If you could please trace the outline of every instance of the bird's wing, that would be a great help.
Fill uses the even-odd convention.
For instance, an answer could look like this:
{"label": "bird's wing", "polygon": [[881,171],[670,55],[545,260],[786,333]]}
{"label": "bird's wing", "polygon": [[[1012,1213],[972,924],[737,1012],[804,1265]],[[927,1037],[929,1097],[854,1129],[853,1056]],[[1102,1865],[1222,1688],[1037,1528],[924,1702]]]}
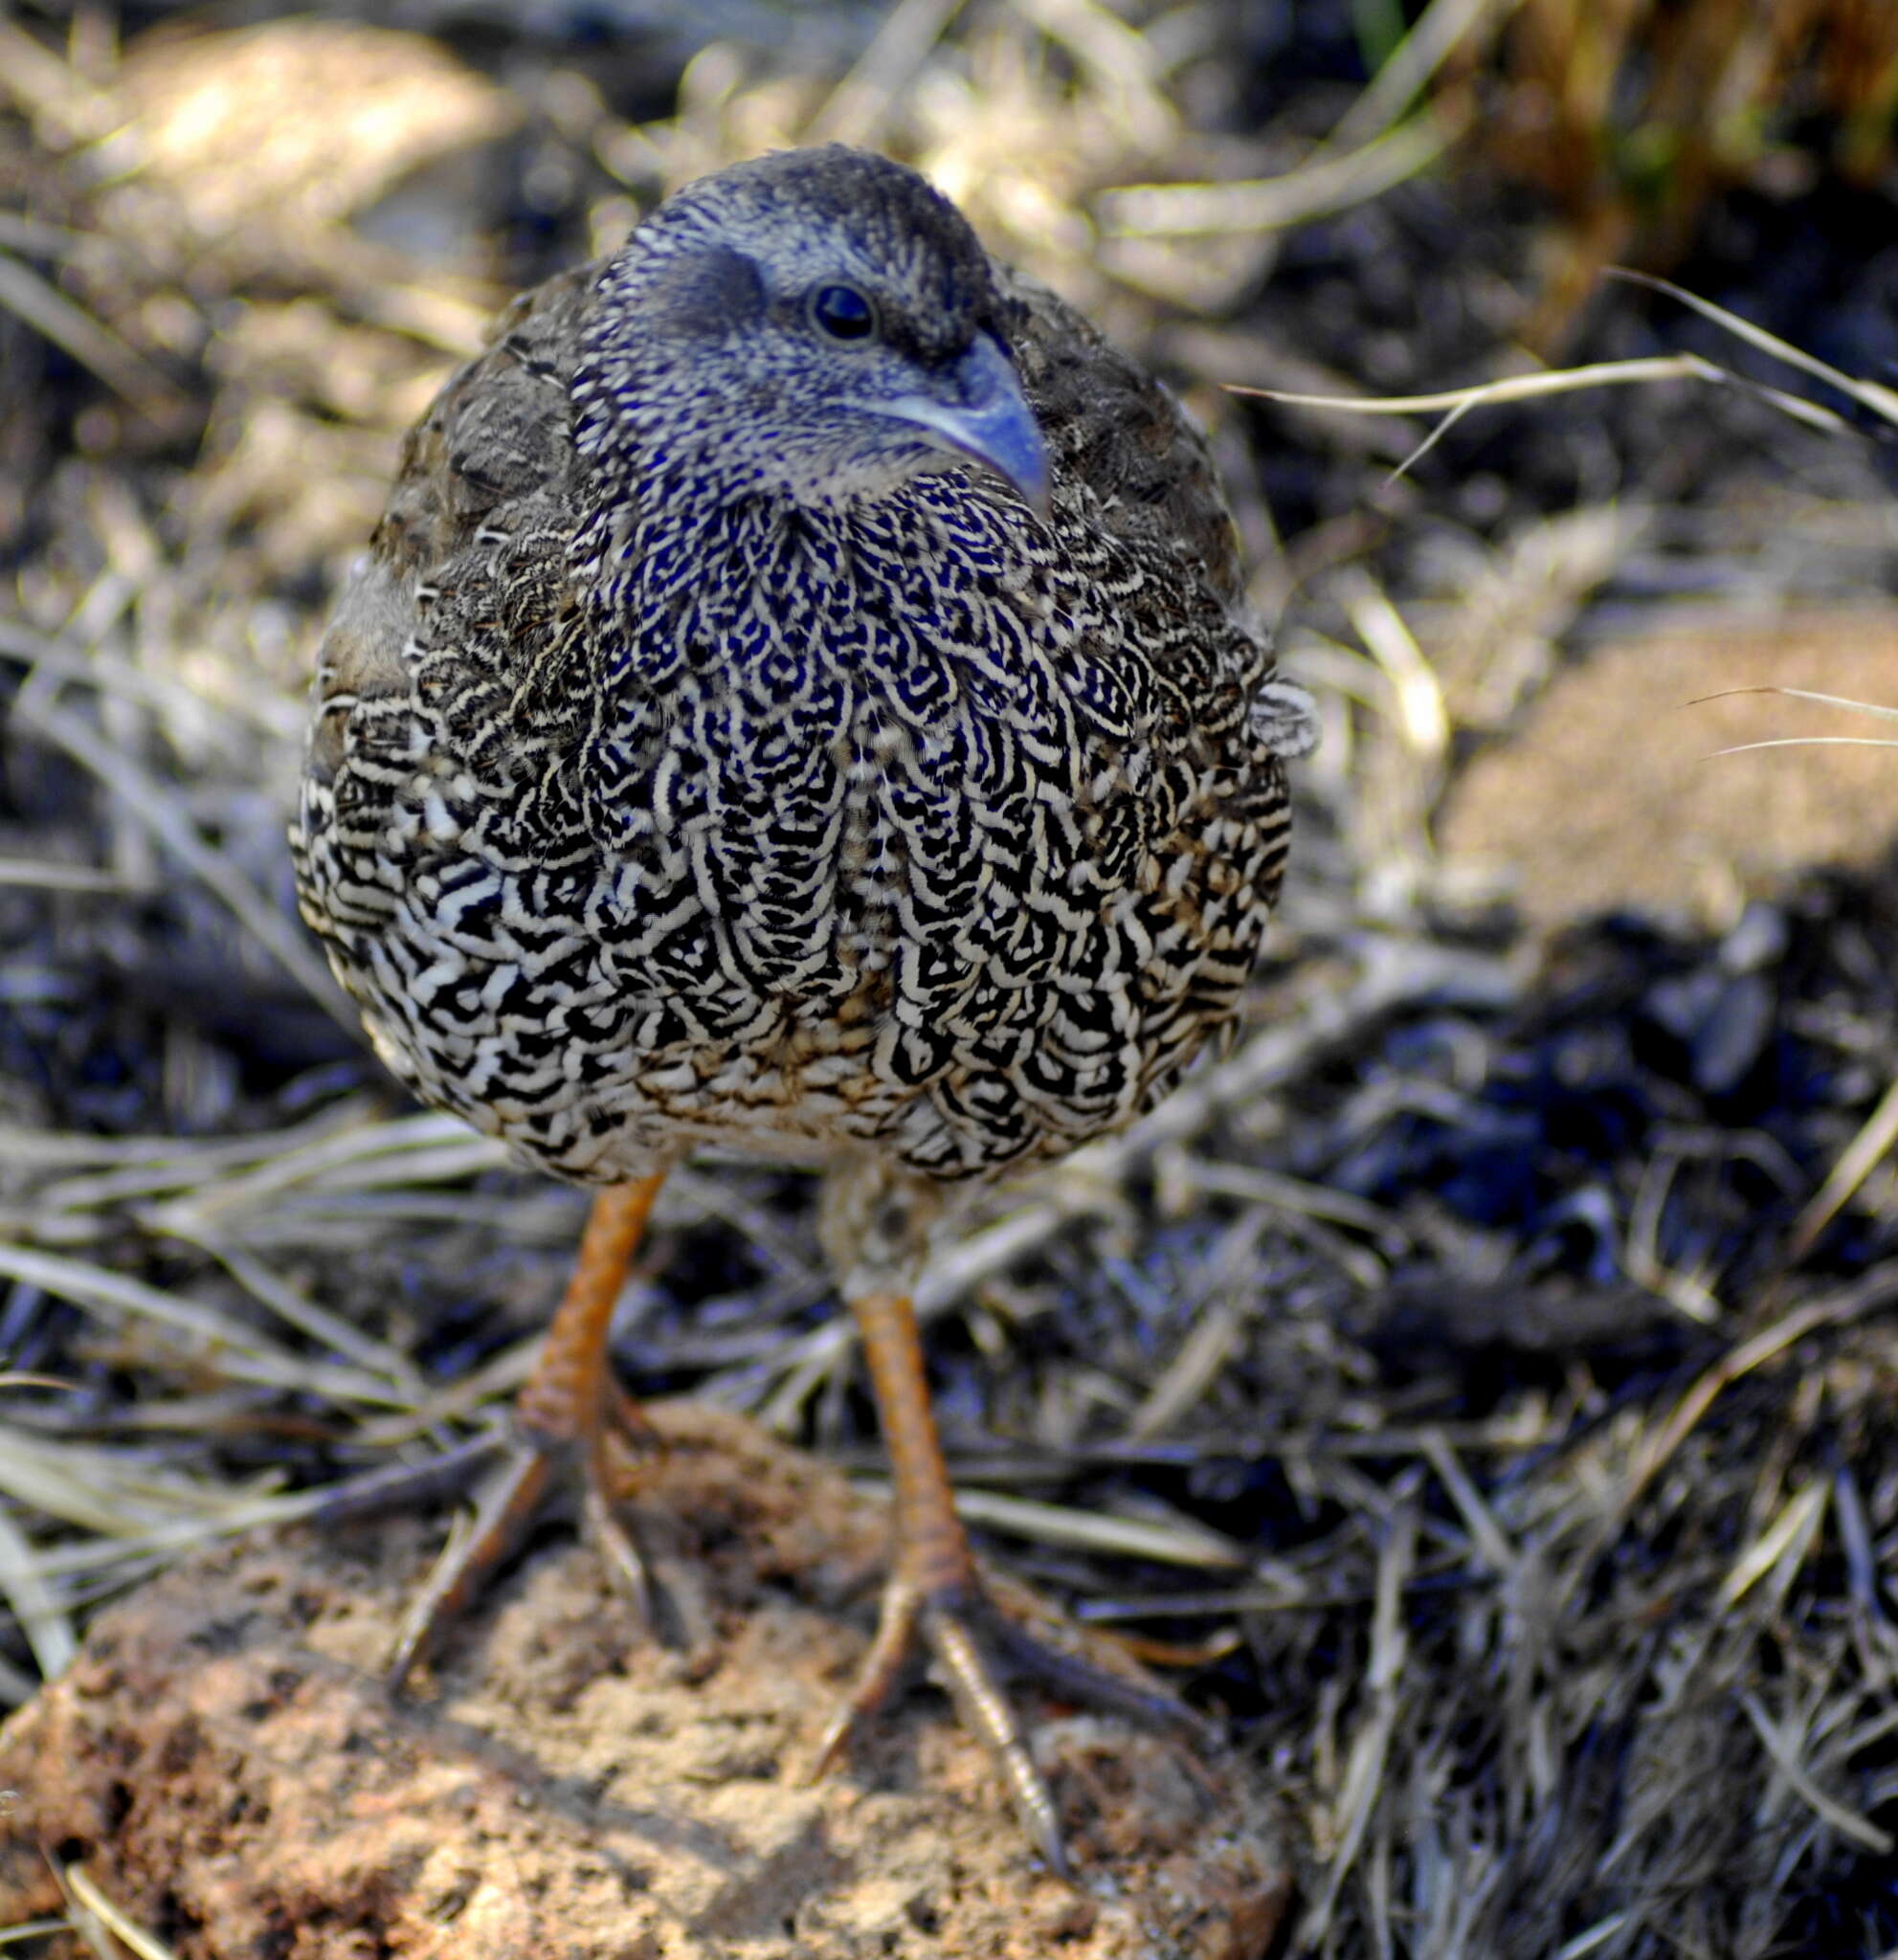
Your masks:
{"label": "bird's wing", "polygon": [[425,573],[455,556],[477,529],[490,527],[507,507],[561,488],[573,467],[569,387],[599,266],[593,262],[570,269],[517,298],[496,320],[487,346],[451,379],[405,442],[397,481],[374,541],[375,551],[404,568]]}
{"label": "bird's wing", "polygon": [[1172,552],[1183,546],[1197,557],[1213,589],[1228,603],[1237,599],[1242,583],[1239,543],[1206,442],[1168,390],[1109,342],[1077,310],[1030,277],[997,264],[996,275],[1010,311],[1010,337],[1026,387],[1055,459],[1058,491],[1062,479],[1079,479],[1098,500],[1099,521],[1145,552]]}
{"label": "bird's wing", "polygon": [[[557,610],[558,600],[544,589],[556,553],[550,548],[569,525],[575,469],[569,390],[581,328],[598,267],[574,268],[516,299],[497,319],[487,346],[455,374],[404,441],[395,485],[367,554],[339,600],[318,655],[318,715],[310,763],[319,773],[340,762],[346,724],[356,710],[410,692],[416,641],[486,639],[511,664],[539,643],[533,612]],[[475,623],[507,605],[511,590],[514,614],[503,633],[480,632]]]}

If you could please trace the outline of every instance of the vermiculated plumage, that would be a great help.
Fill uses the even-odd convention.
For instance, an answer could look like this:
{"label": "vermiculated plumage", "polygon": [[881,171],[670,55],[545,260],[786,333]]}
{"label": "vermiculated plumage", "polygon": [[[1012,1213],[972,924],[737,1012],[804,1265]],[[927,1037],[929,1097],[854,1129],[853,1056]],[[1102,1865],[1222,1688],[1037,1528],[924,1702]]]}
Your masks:
{"label": "vermiculated plumage", "polygon": [[663,453],[695,402],[663,395],[633,440],[612,443],[598,426],[611,261],[563,277],[516,302],[490,348],[455,377],[410,442],[392,504],[325,643],[299,859],[306,908],[392,1068],[415,1088],[558,1174],[599,1182],[636,1175],[703,1137],[810,1159],[844,1137],[885,1146],[925,1176],[961,1178],[1063,1152],[1145,1107],[1229,1014],[1253,963],[1284,856],[1286,795],[1262,645],[1238,613],[1235,549],[1202,446],[1166,395],[1053,296],[968,261],[960,270],[1008,336],[1054,457],[1052,517],[1040,523],[1007,486],[971,466],[911,479],[886,497],[819,507],[739,491],[752,457]]}
{"label": "vermiculated plumage", "polygon": [[[1203,444],[1163,390],[1049,292],[991,263],[957,212],[910,171],[832,148],[775,156],[710,177],[669,200],[618,254],[523,296],[411,435],[389,509],[324,639],[296,857],[303,907],[389,1065],[413,1088],[560,1177],[600,1184],[647,1177],[704,1141],[927,1192],[1066,1152],[1150,1105],[1228,1020],[1256,957],[1285,856],[1285,756],[1306,746],[1307,714],[1243,611],[1233,530]],[[1023,394],[1046,449],[1046,510],[962,449],[1012,465]],[[871,310],[874,345],[833,344],[811,308],[840,282]]]}

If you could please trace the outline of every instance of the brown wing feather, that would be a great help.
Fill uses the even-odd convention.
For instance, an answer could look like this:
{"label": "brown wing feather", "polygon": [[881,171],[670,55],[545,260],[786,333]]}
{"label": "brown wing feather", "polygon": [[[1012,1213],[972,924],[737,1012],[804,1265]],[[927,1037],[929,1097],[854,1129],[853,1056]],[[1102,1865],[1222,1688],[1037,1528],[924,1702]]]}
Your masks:
{"label": "brown wing feather", "polygon": [[997,278],[1012,308],[1011,336],[1028,391],[1058,463],[1057,473],[1084,480],[1102,503],[1102,521],[1132,546],[1171,553],[1183,545],[1198,556],[1217,593],[1231,603],[1242,590],[1239,543],[1206,443],[1169,390],[1111,344],[1077,310],[1027,275],[997,265]]}
{"label": "brown wing feather", "polygon": [[[403,442],[395,484],[364,563],[342,596],[319,650],[316,687],[319,714],[309,766],[320,777],[333,773],[342,759],[348,718],[360,705],[409,694],[415,679],[407,653],[429,607],[439,635],[474,595],[464,590],[465,567],[495,564],[497,554],[482,546],[535,530],[571,505],[573,469],[569,388],[577,341],[598,266],[574,268],[516,298],[496,320],[487,346],[454,374]],[[529,618],[518,646],[522,667],[530,667],[541,638]]]}

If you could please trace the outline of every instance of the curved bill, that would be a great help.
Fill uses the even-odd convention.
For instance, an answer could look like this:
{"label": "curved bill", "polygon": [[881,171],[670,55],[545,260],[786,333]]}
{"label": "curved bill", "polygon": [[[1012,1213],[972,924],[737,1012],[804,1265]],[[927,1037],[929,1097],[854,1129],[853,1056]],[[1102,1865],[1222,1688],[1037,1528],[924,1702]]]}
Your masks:
{"label": "curved bill", "polygon": [[1036,511],[1045,517],[1049,509],[1050,473],[1045,442],[1007,354],[992,335],[981,332],[950,371],[943,395],[913,393],[863,405],[918,426],[937,436],[945,446],[985,463],[1008,480]]}

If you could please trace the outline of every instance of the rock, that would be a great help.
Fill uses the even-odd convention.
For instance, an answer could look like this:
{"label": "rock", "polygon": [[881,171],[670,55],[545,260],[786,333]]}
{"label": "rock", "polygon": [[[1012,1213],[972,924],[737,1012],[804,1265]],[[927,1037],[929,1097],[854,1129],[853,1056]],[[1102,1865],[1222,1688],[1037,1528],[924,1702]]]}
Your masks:
{"label": "rock", "polygon": [[813,1788],[791,1779],[867,1639],[884,1525],[836,1473],[772,1442],[739,1418],[685,1404],[652,1411],[662,1438],[635,1503],[642,1538],[692,1639],[682,1648],[642,1637],[584,1546],[542,1541],[447,1639],[432,1701],[396,1702],[381,1685],[379,1665],[440,1528],[429,1520],[372,1521],[220,1547],[185,1563],[100,1616],[72,1669],[0,1729],[0,1925],[60,1909],[46,1855],[85,1868],[116,1906],[187,1960],[427,1960],[455,1953],[488,1960],[837,1960],[1065,1955],[1071,1960],[1248,1960],[1266,1951],[1291,1893],[1268,1802],[1234,1768],[1112,1718],[1024,1705],[1043,1720],[1037,1746],[1062,1809],[1079,1882],[1071,1887],[1038,1867],[993,1781],[987,1758],[922,1686],[870,1726],[843,1770]]}
{"label": "rock", "polygon": [[1801,736],[1885,738],[1889,727],[1869,717],[1741,689],[1791,686],[1887,705],[1897,704],[1898,625],[1888,611],[1801,612],[1770,623],[1677,627],[1607,644],[1566,665],[1527,711],[1514,737],[1480,751],[1449,791],[1436,830],[1445,856],[1507,870],[1525,918],[1546,931],[1593,913],[1620,907],[1670,914],[1727,929],[1741,916],[1745,895],[1808,864],[1875,865],[1898,835],[1898,769],[1888,749],[1821,745],[1717,755],[1737,745]]}

